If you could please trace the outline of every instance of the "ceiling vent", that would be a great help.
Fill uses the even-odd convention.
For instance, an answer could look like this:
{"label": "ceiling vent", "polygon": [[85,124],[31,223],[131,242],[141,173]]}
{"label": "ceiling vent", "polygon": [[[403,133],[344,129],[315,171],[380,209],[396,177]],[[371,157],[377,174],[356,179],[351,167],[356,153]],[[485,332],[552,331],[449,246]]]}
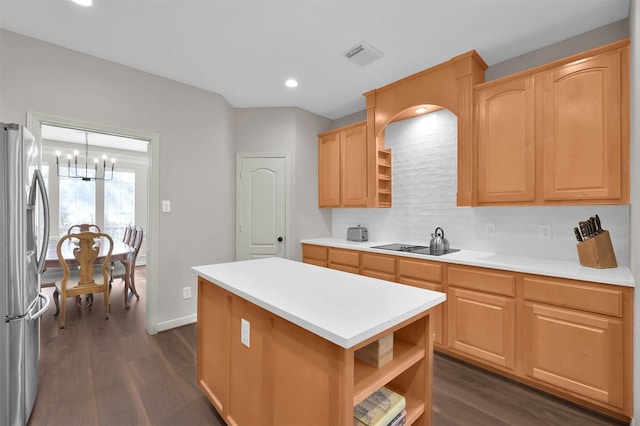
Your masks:
{"label": "ceiling vent", "polygon": [[367,43],[363,41],[352,48],[343,54],[346,58],[355,63],[361,66],[365,66],[381,58],[384,54],[372,46]]}

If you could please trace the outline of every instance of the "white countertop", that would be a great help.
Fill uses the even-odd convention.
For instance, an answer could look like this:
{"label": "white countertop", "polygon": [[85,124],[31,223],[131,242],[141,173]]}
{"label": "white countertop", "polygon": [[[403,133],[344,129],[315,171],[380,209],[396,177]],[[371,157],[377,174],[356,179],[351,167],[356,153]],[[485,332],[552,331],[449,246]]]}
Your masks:
{"label": "white countertop", "polygon": [[371,247],[393,243],[404,243],[403,241],[383,242],[370,241],[364,242],[354,242],[332,237],[327,238],[307,239],[300,241],[304,244],[312,244],[365,251],[385,254],[423,259],[442,262],[498,269],[526,273],[573,279],[632,287],[635,287],[635,281],[629,269],[625,267],[599,269],[581,266],[577,261],[573,262],[569,261],[518,256],[512,256],[486,252],[463,250],[446,255],[438,256],[425,255],[371,248]]}
{"label": "white countertop", "polygon": [[335,270],[274,257],[253,260],[198,266],[192,268],[196,274],[237,295],[283,318],[344,348],[349,348],[445,301],[445,294]]}

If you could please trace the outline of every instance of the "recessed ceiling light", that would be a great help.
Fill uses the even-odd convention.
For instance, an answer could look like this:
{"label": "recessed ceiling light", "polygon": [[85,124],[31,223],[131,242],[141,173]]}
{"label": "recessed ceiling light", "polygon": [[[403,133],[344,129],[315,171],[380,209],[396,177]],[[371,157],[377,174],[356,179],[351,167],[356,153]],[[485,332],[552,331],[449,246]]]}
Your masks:
{"label": "recessed ceiling light", "polygon": [[423,107],[419,107],[421,108],[418,108],[414,111],[418,114],[422,114],[427,112],[428,111],[427,108]]}
{"label": "recessed ceiling light", "polygon": [[92,0],[71,0],[75,3],[82,6],[91,6],[92,4]]}
{"label": "recessed ceiling light", "polygon": [[294,79],[289,79],[285,81],[285,85],[288,87],[293,88],[298,86],[298,81]]}

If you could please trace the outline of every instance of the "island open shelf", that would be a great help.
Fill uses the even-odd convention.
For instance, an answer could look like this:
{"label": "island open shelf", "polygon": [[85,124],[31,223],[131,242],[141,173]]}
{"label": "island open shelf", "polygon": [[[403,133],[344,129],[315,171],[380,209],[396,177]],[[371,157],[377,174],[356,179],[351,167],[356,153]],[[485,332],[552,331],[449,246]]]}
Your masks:
{"label": "island open shelf", "polygon": [[[353,422],[353,407],[383,385],[405,396],[407,404],[407,424],[431,425],[431,398],[432,352],[430,309],[445,300],[443,294],[291,261],[261,259],[193,268],[198,274],[198,384],[229,425],[328,425],[351,426]],[[378,369],[355,358],[355,350],[394,332],[393,359]],[[362,301],[364,289],[386,303],[367,318],[356,316],[368,311],[351,304],[349,299]],[[332,296],[321,296],[321,292],[338,292]],[[326,313],[317,317],[314,310]],[[258,280],[259,286],[249,282]]]}

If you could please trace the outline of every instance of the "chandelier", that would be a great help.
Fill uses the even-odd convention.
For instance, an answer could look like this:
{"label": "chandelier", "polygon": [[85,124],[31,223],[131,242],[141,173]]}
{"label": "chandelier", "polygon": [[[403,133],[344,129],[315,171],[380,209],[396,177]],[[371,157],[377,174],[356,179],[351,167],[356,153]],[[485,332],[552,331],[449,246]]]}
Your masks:
{"label": "chandelier", "polygon": [[[102,155],[102,166],[100,167],[98,158],[93,159],[93,167],[90,167],[89,156],[88,132],[85,132],[85,154],[84,165],[78,166],[78,162],[79,150],[74,151],[74,155],[69,154],[66,156],[67,160],[67,168],[66,173],[61,173],[60,163],[59,158],[61,154],[60,151],[56,151],[56,166],[58,176],[62,177],[83,179],[81,180],[85,181],[100,180],[109,181],[113,179],[113,174],[115,162],[115,158],[110,159],[110,171],[107,165],[107,155]],[[89,173],[91,169],[93,173]]]}

